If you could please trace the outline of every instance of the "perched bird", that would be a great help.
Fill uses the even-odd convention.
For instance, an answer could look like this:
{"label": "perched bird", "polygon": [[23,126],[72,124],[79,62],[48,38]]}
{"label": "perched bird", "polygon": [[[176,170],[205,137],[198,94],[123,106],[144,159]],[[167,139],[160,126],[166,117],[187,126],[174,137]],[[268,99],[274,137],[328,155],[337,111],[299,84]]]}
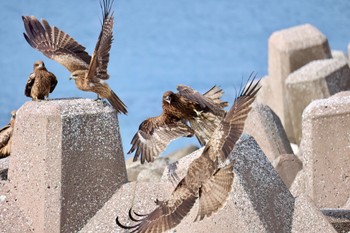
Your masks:
{"label": "perched bird", "polygon": [[54,74],[50,72],[47,70],[43,61],[36,61],[33,67],[33,71],[28,78],[25,88],[25,96],[30,97],[34,100],[43,100],[49,96],[49,93],[52,93],[55,88],[57,84],[57,80]]}
{"label": "perched bird", "polygon": [[[149,118],[142,122],[139,127],[131,142],[132,146],[128,153],[129,154],[136,151],[133,160],[136,161],[141,157],[141,163],[148,162],[153,162],[155,157],[159,156],[170,142],[180,137],[193,137],[195,134],[202,146],[205,144],[225,114],[224,108],[228,104],[220,99],[223,94],[222,90],[215,86],[213,87],[203,95],[191,88],[180,84],[177,88],[179,93],[174,93],[170,91],[166,91],[163,95],[162,102],[162,112],[159,116]],[[187,124],[190,123],[191,127]]]}
{"label": "perched bird", "polygon": [[35,16],[22,16],[26,32],[24,36],[27,42],[34,48],[38,50],[48,57],[58,62],[68,69],[71,74],[70,79],[74,79],[79,90],[95,92],[99,98],[106,98],[117,112],[127,113],[126,106],[109,86],[106,81],[110,78],[107,69],[109,59],[109,55],[113,38],[113,22],[114,18],[111,9],[114,0],[104,0],[100,4],[103,16],[102,28],[97,41],[92,57],[86,52],[84,47],[77,42],[70,36],[56,27],[51,27],[47,21],[42,18],[42,24]]}
{"label": "perched bird", "polygon": [[15,119],[16,113],[16,111],[12,111],[11,114],[11,118],[9,123],[1,129],[0,130],[0,158],[9,156],[11,152],[12,136],[14,128]]}
{"label": "perched bird", "polygon": [[244,89],[236,99],[234,104],[223,119],[214,132],[212,136],[206,145],[200,157],[194,160],[190,165],[186,175],[179,183],[167,201],[162,201],[156,200],[157,208],[152,212],[145,215],[138,214],[130,209],[129,216],[131,220],[138,223],[132,226],[126,226],[120,223],[118,216],[115,221],[119,227],[130,230],[133,232],[152,233],[163,232],[177,226],[181,221],[190,211],[197,199],[199,199],[199,208],[196,221],[210,216],[224,206],[231,191],[234,177],[233,168],[234,161],[227,162],[229,154],[233,149],[243,130],[244,124],[251,107],[250,107],[260,87],[258,82],[254,84],[252,79],[246,89]]}

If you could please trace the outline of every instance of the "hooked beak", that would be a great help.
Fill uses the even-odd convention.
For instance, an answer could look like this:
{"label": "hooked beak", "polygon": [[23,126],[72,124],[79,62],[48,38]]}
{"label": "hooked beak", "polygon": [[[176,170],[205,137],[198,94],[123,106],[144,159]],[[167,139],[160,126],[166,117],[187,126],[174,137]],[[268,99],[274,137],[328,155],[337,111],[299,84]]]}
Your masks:
{"label": "hooked beak", "polygon": [[69,80],[75,79],[73,76],[71,76],[70,75]]}
{"label": "hooked beak", "polygon": [[165,99],[165,101],[169,104],[171,104],[171,99],[168,95]]}

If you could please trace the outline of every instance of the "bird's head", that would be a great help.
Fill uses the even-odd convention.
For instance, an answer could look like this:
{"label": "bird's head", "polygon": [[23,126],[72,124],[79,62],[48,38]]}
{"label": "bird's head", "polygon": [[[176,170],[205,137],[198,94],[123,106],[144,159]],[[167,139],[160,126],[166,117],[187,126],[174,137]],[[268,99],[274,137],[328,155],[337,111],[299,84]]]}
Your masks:
{"label": "bird's head", "polygon": [[163,95],[163,102],[165,102],[169,104],[171,104],[172,98],[174,94],[172,91],[166,91]]}
{"label": "bird's head", "polygon": [[74,71],[69,78],[69,80],[73,80],[72,79],[76,80],[81,77],[84,77],[85,73],[85,71],[79,70],[75,71]]}
{"label": "bird's head", "polygon": [[36,61],[33,66],[34,70],[43,69],[45,69],[45,65],[43,61],[39,60],[40,61]]}
{"label": "bird's head", "polygon": [[14,111],[11,111],[11,118],[15,119],[16,115],[16,110],[12,110]]}

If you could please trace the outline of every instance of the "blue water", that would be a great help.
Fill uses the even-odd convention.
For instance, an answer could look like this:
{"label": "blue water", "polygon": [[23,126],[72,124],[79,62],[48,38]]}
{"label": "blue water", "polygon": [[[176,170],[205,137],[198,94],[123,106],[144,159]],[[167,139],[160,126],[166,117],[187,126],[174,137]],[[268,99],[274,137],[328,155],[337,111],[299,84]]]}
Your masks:
{"label": "blue water", "polygon": [[[115,0],[115,38],[111,51],[109,70],[111,76],[109,83],[112,88],[127,105],[129,112],[127,116],[119,115],[124,151],[130,149],[129,144],[140,123],[148,117],[158,115],[161,111],[161,96],[165,90],[175,90],[177,84],[188,84],[202,93],[215,84],[225,89],[224,99],[231,102],[235,95],[235,89],[241,81],[242,77],[247,77],[254,70],[261,77],[267,74],[267,45],[269,37],[274,31],[306,23],[312,24],[327,36],[332,49],[346,52],[350,36],[350,0],[300,0],[292,1],[270,0],[258,1],[216,0],[175,0],[171,1],[157,0]],[[0,127],[8,122],[10,110],[19,108],[28,98],[24,96],[24,87],[34,61],[43,60],[49,70],[59,78],[59,82],[51,98],[74,97],[82,97],[95,98],[95,94],[79,91],[73,82],[68,80],[69,72],[61,65],[47,58],[27,44],[22,35],[24,30],[21,15],[31,15],[47,19],[50,24],[58,27],[71,35],[80,43],[86,47],[88,52],[92,53],[99,33],[101,13],[97,0],[60,0],[55,1],[39,0],[14,0],[10,1],[0,1],[0,52],[1,88],[0,97]],[[173,143],[164,154],[187,144],[197,144],[196,140],[186,138]]]}

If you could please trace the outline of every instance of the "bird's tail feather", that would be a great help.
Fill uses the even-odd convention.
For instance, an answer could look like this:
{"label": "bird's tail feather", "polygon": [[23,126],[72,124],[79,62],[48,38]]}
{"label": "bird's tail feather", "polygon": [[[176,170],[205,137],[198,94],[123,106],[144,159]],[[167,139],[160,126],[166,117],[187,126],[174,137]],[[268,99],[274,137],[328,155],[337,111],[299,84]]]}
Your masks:
{"label": "bird's tail feather", "polygon": [[200,190],[199,207],[198,213],[195,221],[201,221],[204,217],[208,217],[222,208],[225,204],[231,191],[233,182],[234,175],[233,170],[234,161],[231,161],[231,163],[220,169],[208,180],[203,184]]}
{"label": "bird's tail feather", "polygon": [[110,94],[107,98],[110,104],[115,108],[118,113],[121,112],[125,114],[127,114],[127,109],[126,109],[127,107],[126,106],[119,97],[115,94],[113,90],[112,91],[111,89]]}

